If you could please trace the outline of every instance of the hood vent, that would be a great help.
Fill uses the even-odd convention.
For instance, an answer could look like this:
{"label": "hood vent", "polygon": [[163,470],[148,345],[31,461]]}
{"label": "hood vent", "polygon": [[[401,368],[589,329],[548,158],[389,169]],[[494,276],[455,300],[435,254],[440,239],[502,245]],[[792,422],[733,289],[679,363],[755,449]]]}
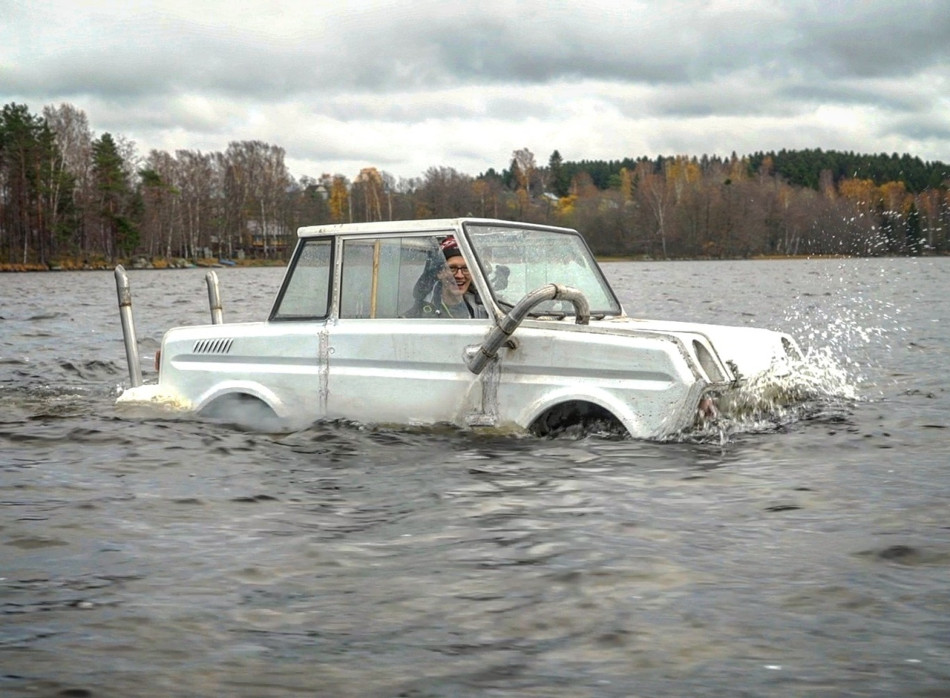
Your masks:
{"label": "hood vent", "polygon": [[198,354],[225,354],[229,353],[234,340],[230,337],[225,339],[201,340],[196,342],[193,349],[193,353]]}

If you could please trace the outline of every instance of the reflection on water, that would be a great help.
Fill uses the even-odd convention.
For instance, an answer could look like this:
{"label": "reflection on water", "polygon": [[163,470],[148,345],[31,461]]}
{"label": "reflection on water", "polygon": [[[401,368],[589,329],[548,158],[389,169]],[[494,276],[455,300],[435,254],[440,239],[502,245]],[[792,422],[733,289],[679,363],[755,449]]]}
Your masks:
{"label": "reflection on water", "polygon": [[[631,315],[786,328],[813,351],[830,351],[855,395],[704,439],[662,444],[599,438],[546,440],[452,429],[392,430],[343,423],[317,424],[286,434],[262,434],[196,420],[125,418],[111,407],[119,388],[128,382],[111,273],[0,275],[0,665],[2,695],[191,695],[620,696],[633,695],[938,695],[950,682],[950,642],[947,407],[948,268],[945,260],[858,260],[849,262],[609,264],[606,271]],[[154,350],[165,326],[207,321],[202,272],[134,272],[132,279],[143,358]],[[227,322],[265,317],[280,270],[219,270]]]}

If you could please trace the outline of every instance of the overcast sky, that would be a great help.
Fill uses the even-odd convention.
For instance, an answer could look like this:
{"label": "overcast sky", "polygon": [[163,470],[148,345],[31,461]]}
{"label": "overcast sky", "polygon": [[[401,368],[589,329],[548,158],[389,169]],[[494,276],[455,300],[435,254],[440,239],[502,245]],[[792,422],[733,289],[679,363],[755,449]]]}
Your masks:
{"label": "overcast sky", "polygon": [[411,2],[294,0],[0,0],[0,103],[25,103],[35,115],[45,106],[67,102],[84,111],[96,136],[107,131],[134,140],[142,156],[151,149],[223,151],[231,140],[260,140],[284,147],[292,176],[340,173],[352,178],[368,164],[399,177],[419,177],[431,166],[448,166],[471,175],[508,166],[513,150],[527,147],[542,165],[556,148],[566,161],[680,154],[744,154],[762,150],[813,148],[909,154],[950,163],[950,0],[679,1],[417,0]]}

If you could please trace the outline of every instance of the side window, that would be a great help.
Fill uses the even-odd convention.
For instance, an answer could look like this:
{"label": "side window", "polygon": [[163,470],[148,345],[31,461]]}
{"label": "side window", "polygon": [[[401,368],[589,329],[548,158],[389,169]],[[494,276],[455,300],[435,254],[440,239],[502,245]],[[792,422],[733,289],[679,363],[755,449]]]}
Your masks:
{"label": "side window", "polygon": [[439,251],[439,238],[434,236],[349,239],[344,241],[340,318],[395,318],[404,316],[415,302],[414,289],[424,274],[427,260],[436,258]]}
{"label": "side window", "polygon": [[306,241],[298,256],[271,319],[300,319],[323,318],[327,316],[329,297],[329,286],[331,262],[331,239],[315,239]]}

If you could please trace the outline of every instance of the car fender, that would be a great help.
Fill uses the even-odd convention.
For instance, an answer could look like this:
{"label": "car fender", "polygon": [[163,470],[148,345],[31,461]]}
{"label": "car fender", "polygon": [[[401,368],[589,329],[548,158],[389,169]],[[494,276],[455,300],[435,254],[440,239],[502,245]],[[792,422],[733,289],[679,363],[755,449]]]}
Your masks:
{"label": "car fender", "polygon": [[517,422],[523,427],[527,428],[544,413],[555,406],[572,401],[581,401],[593,403],[610,412],[624,427],[631,434],[641,434],[642,427],[640,421],[634,411],[622,400],[613,395],[608,391],[595,387],[578,387],[563,387],[547,392],[541,397],[527,405],[522,411]]}
{"label": "car fender", "polygon": [[280,400],[274,392],[259,383],[252,381],[231,380],[219,382],[200,396],[193,404],[193,411],[197,413],[218,399],[231,395],[248,395],[260,400],[273,410],[278,418],[285,419],[290,416],[290,412],[286,405]]}

